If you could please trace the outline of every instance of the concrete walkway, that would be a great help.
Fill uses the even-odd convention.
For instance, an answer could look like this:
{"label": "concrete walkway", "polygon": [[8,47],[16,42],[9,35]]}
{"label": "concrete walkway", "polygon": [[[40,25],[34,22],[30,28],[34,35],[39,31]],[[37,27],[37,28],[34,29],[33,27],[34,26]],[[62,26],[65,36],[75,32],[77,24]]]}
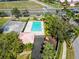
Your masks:
{"label": "concrete walkway", "polygon": [[66,46],[66,42],[64,40],[63,45],[63,50],[62,59],[66,59],[66,50],[67,50]]}

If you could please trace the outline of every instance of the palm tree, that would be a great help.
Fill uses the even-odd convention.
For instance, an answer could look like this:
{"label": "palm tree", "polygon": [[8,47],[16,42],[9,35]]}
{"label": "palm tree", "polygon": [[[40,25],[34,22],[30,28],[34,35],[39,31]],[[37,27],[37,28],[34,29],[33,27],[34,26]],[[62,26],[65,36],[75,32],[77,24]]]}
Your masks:
{"label": "palm tree", "polygon": [[55,53],[55,49],[53,48],[53,44],[52,46],[48,41],[46,44],[45,42],[43,53],[42,54],[42,58],[45,59],[54,59]]}
{"label": "palm tree", "polygon": [[23,51],[24,47],[24,46],[21,42],[20,40],[19,42],[18,35],[17,34],[12,32],[13,33],[3,34],[5,35],[2,34],[0,38],[0,59],[16,59],[17,57],[17,53],[21,53]]}
{"label": "palm tree", "polygon": [[[54,16],[50,16],[49,15],[45,17],[47,19],[47,22],[45,23],[46,24],[46,32],[48,32],[48,34],[52,36],[53,35],[55,38],[58,38],[59,41],[63,42],[64,40],[67,41],[69,44],[71,40],[70,39],[71,39],[71,35],[72,35],[72,33],[76,33],[74,30],[74,29],[73,29],[74,27],[69,24],[69,22],[66,22],[64,21],[63,20],[61,21],[61,19],[57,16],[54,15]],[[68,41],[69,41],[69,42]]]}

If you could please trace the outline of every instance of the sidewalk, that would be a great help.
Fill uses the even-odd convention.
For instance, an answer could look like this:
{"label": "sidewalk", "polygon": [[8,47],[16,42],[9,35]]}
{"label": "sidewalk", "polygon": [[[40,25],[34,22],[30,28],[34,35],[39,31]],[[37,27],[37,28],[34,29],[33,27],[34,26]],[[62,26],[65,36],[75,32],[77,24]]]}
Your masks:
{"label": "sidewalk", "polygon": [[66,50],[67,50],[66,46],[66,42],[64,40],[63,45],[63,50],[62,59],[66,59]]}

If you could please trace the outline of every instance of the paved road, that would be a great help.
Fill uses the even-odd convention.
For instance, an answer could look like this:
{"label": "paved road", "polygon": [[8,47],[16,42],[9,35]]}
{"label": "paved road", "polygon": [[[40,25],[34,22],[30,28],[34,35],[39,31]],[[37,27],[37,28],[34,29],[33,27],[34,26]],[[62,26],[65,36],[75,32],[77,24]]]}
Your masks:
{"label": "paved road", "polygon": [[79,36],[78,39],[77,37],[73,43],[73,45],[75,53],[75,59],[79,59]]}
{"label": "paved road", "polygon": [[77,24],[74,20],[71,19],[69,22],[70,24],[74,26],[78,26],[78,22]]}
{"label": "paved road", "polygon": [[[47,11],[43,9],[40,9],[36,10],[28,10],[30,15],[35,15],[42,14],[48,12],[54,14],[56,13],[56,9],[47,9]],[[1,10],[5,11],[8,15],[11,15],[11,11],[10,13],[11,9],[0,9]],[[20,10],[22,14],[23,11],[24,10]]]}

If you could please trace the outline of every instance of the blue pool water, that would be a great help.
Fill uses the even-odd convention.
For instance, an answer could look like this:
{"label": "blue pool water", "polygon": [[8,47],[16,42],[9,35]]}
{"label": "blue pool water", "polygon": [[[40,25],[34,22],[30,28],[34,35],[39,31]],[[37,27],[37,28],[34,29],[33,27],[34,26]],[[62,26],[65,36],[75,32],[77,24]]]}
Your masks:
{"label": "blue pool water", "polygon": [[31,30],[34,31],[42,31],[42,29],[41,22],[33,22]]}

